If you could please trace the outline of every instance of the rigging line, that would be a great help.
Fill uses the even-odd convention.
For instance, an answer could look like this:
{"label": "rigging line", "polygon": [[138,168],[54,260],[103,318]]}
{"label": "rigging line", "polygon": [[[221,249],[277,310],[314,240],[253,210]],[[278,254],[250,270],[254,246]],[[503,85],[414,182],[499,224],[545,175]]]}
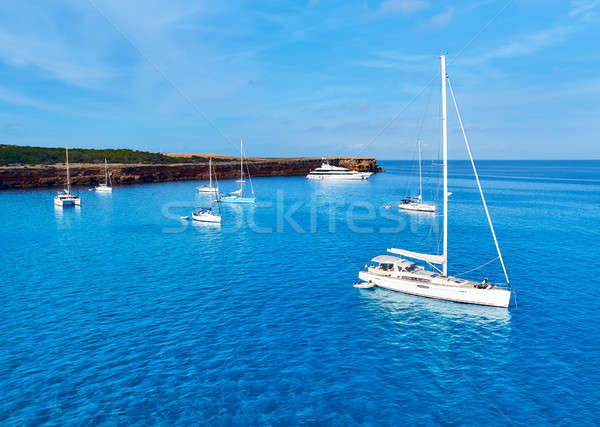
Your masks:
{"label": "rigging line", "polygon": [[[397,120],[404,112],[418,98],[424,93],[427,88],[438,76],[437,72],[419,92],[416,96],[411,99],[398,114],[391,119],[357,154],[356,156],[361,155],[364,151],[367,148]],[[452,58],[448,60],[447,64],[450,65],[455,62],[458,57],[499,17],[515,0],[508,0],[496,13]]]}
{"label": "rigging line", "polygon": [[459,277],[461,276],[477,270],[485,266],[490,264],[495,261],[499,259],[498,255],[497,257],[494,258],[474,268],[467,271],[463,272],[459,274],[454,275],[454,277]]}
{"label": "rigging line", "polygon": [[132,39],[127,36],[92,0],[86,0],[106,22],[131,46],[177,93],[181,97],[220,135],[223,139],[233,147],[235,147],[233,143],[228,138],[200,109],[178,86],[174,84],[158,66],[134,43]]}
{"label": "rigging line", "polygon": [[464,139],[478,187],[487,218],[493,238],[502,268],[509,287],[510,287],[510,282],[498,243],[489,211],[482,189],[479,178],[472,155],[470,146],[463,124],[451,83],[449,78],[447,75],[446,77],[457,115],[460,126]]}

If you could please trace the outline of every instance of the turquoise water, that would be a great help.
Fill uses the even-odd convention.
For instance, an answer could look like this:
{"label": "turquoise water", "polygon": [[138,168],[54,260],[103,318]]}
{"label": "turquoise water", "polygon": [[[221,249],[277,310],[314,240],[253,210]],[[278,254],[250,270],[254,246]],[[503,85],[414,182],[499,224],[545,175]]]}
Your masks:
{"label": "turquoise water", "polygon": [[[311,182],[301,177],[257,178],[253,181],[259,203],[256,207],[223,207],[223,226],[195,226],[177,219],[205,201],[194,194],[198,182],[163,183],[116,188],[111,196],[82,191],[82,209],[54,210],[52,190],[0,192],[0,271],[2,276],[0,318],[0,422],[5,425],[39,424],[128,425],[167,424],[422,424],[473,425],[598,424],[600,366],[598,272],[600,225],[600,162],[479,162],[481,176],[517,300],[509,310],[464,305],[413,297],[382,290],[359,290],[352,287],[358,271],[370,258],[395,245],[409,249],[434,251],[439,247],[438,218],[381,210],[382,205],[396,202],[417,186],[412,162],[381,162],[387,173],[375,175],[367,182],[332,184]],[[466,163],[451,162],[450,272],[457,275],[496,256],[477,191]],[[493,263],[467,277],[503,281],[499,264]],[[438,184],[426,166],[425,199],[436,193]],[[234,181],[222,181],[222,189],[235,189]]]}

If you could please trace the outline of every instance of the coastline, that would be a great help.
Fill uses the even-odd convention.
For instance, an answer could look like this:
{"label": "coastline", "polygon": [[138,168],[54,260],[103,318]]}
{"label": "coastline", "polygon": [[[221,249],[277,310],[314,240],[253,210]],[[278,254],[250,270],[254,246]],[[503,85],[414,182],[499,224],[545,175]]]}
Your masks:
{"label": "coastline", "polygon": [[[199,180],[208,179],[208,163],[141,164],[133,164],[113,163],[108,166],[111,173],[113,184],[117,186],[133,184],[172,181]],[[62,187],[65,181],[65,164],[55,164],[53,165],[26,165],[0,166],[0,189],[16,189]],[[293,176],[304,175],[321,165],[322,158],[247,158],[247,165],[253,177],[284,176]],[[71,185],[94,186],[104,181],[104,164],[92,164],[70,163]],[[375,158],[363,157],[332,157],[327,159],[330,164],[345,167],[352,170],[371,172],[382,172]],[[221,158],[217,163],[213,163],[214,172],[219,180],[239,177],[239,158],[230,157],[225,160]]]}

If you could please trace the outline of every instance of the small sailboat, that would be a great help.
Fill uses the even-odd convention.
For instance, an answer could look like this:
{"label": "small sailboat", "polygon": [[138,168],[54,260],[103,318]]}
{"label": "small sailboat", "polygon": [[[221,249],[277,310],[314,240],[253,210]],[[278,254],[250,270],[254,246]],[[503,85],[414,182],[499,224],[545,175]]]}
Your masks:
{"label": "small sailboat", "polygon": [[[477,172],[470,147],[450,82],[446,73],[445,56],[441,56],[442,113],[443,189],[443,245],[442,254],[428,254],[413,252],[405,249],[391,248],[387,250],[391,255],[380,255],[372,258],[370,266],[366,265],[364,271],[359,272],[359,279],[383,288],[408,294],[457,302],[500,307],[508,307],[511,295],[510,283]],[[448,160],[447,137],[446,87],[447,83],[450,90],[467,150],[498,256],[493,259],[470,271],[473,271],[498,259],[502,267],[506,281],[506,286],[494,285],[485,278],[479,282],[448,276]],[[416,264],[408,259],[423,261],[429,265],[431,270]],[[441,265],[441,270],[434,266]]]}
{"label": "small sailboat", "polygon": [[66,148],[66,161],[67,183],[67,188],[62,191],[64,192],[57,194],[54,198],[54,204],[59,207],[70,206],[81,206],[81,201],[79,196],[71,193],[70,176],[68,156],[68,148]]}
{"label": "small sailboat", "polygon": [[407,197],[402,200],[398,205],[399,208],[407,211],[430,212],[435,212],[436,208],[434,204],[424,203],[422,196],[422,178],[421,155],[421,142],[419,139],[418,144],[418,153],[419,175],[419,192],[418,196],[414,197]]}
{"label": "small sailboat", "polygon": [[212,158],[209,158],[209,184],[210,185],[206,186],[197,187],[198,192],[203,193],[215,193],[219,190],[215,187],[213,187],[212,174]]}
{"label": "small sailboat", "polygon": [[107,165],[107,160],[105,157],[105,181],[104,183],[100,183],[99,185],[95,187],[95,191],[100,192],[107,193],[112,192],[112,188],[110,176]]}
{"label": "small sailboat", "polygon": [[243,161],[244,155],[243,145],[243,141],[241,138],[240,149],[240,179],[235,181],[240,183],[240,188],[237,190],[229,193],[225,196],[221,198],[221,202],[226,203],[255,203],[256,199],[252,185],[252,181],[249,172],[247,174],[250,185],[251,191],[251,195],[245,195],[244,190],[246,181],[244,178],[244,165]]}
{"label": "small sailboat", "polygon": [[[221,223],[221,216],[219,195],[218,188],[217,191],[208,193],[210,196],[210,206],[207,208],[202,208],[195,212],[192,212],[191,216],[193,221],[208,223]],[[214,208],[214,204],[218,205],[217,206],[218,212],[215,212]],[[212,177],[211,182],[212,184]]]}

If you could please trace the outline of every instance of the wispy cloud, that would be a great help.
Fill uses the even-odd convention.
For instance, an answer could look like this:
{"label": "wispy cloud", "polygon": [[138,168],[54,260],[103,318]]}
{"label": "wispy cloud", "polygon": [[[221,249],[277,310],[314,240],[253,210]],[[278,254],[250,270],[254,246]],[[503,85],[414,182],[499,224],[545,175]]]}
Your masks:
{"label": "wispy cloud", "polygon": [[400,14],[407,15],[415,13],[425,9],[429,7],[428,1],[424,0],[384,0],[381,4],[379,8],[375,13],[377,15],[381,15]]}
{"label": "wispy cloud", "polygon": [[582,15],[586,15],[589,17],[593,10],[600,7],[600,0],[577,0],[571,2],[571,10],[569,14],[572,17]]}
{"label": "wispy cloud", "polygon": [[466,63],[481,63],[496,59],[523,56],[528,55],[547,47],[555,45],[563,41],[569,34],[573,32],[573,27],[566,25],[562,25],[557,27],[546,29],[524,36],[519,40],[508,43],[490,50],[478,56],[473,57],[464,61]]}
{"label": "wispy cloud", "polygon": [[422,27],[425,28],[440,28],[445,26],[453,19],[455,12],[455,6],[450,6],[443,12],[441,12],[432,16],[428,19],[423,22]]}

